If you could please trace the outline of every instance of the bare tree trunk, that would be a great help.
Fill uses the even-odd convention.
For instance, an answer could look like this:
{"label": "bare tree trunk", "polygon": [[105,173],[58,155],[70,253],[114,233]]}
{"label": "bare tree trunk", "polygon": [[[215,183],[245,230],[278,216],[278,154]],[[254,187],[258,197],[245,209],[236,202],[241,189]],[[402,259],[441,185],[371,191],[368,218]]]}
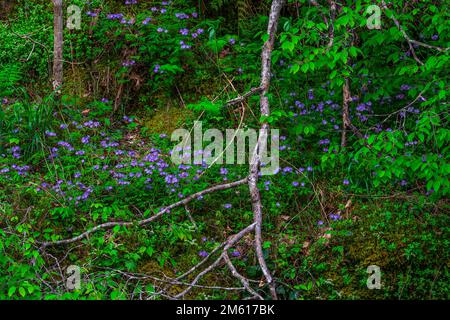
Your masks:
{"label": "bare tree trunk", "polygon": [[334,24],[336,17],[336,10],[337,10],[336,6],[336,2],[333,0],[328,0],[330,7],[330,12],[329,31],[329,39],[328,48],[330,48],[333,46],[334,42],[334,34],[335,30],[334,28]]}
{"label": "bare tree trunk", "polygon": [[[262,247],[262,223],[263,211],[260,193],[257,185],[261,159],[260,158],[260,151],[265,147],[265,143],[268,136],[269,124],[264,122],[261,127],[259,139],[257,148],[253,154],[250,165],[250,172],[248,182],[251,197],[254,216],[255,228],[255,249],[259,263],[270,289],[271,293],[273,299],[277,299],[276,287],[271,274],[264,259]],[[261,116],[270,116],[270,110],[268,95],[271,77],[271,57],[276,35],[277,28],[281,10],[285,0],[273,0],[269,18],[268,31],[269,38],[264,44],[262,52],[262,58],[261,85],[262,91],[260,97],[260,108]]]}
{"label": "bare tree trunk", "polygon": [[349,84],[349,79],[345,77],[345,81],[343,87],[343,104],[342,115],[343,125],[342,129],[341,146],[344,147],[347,145],[347,129],[350,128],[351,124],[349,114],[349,103],[351,100],[351,96]]}
{"label": "bare tree trunk", "polygon": [[54,12],[54,48],[53,71],[53,90],[58,90],[59,94],[61,91],[61,87],[63,83],[63,17],[62,0],[53,0]]}

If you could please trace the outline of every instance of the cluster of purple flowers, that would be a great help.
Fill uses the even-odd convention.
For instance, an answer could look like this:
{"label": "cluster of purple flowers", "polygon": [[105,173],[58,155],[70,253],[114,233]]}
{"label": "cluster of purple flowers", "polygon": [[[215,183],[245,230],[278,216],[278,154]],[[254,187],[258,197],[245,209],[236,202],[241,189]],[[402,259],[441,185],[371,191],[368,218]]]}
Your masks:
{"label": "cluster of purple flowers", "polygon": [[100,145],[104,148],[106,149],[107,148],[114,148],[119,146],[119,143],[114,141],[109,142],[109,139],[104,140],[100,141]]}
{"label": "cluster of purple flowers", "polygon": [[107,19],[112,20],[119,20],[123,18],[125,16],[121,13],[117,13],[119,14],[109,14],[107,15]]}
{"label": "cluster of purple flowers", "polygon": [[189,19],[191,17],[188,14],[184,13],[175,13],[175,17],[181,20],[185,19]]}
{"label": "cluster of purple flowers", "polygon": [[179,180],[175,175],[170,174],[165,177],[165,180],[168,185],[169,184],[176,184],[180,181]]}
{"label": "cluster of purple flowers", "polygon": [[367,114],[372,114],[373,112],[371,106],[372,108],[372,104],[369,100],[369,102],[359,104],[356,108],[356,114],[361,122],[366,122],[368,119]]}
{"label": "cluster of purple flowers", "polygon": [[407,142],[403,145],[406,146],[411,146],[419,144],[418,143],[418,141],[410,141],[412,142]]}
{"label": "cluster of purple flowers", "polygon": [[124,116],[123,119],[126,123],[132,123],[133,122],[133,118],[126,116]]}
{"label": "cluster of purple flowers", "polygon": [[332,221],[336,221],[340,219],[341,219],[341,217],[339,213],[333,214],[333,213],[329,215],[330,217],[330,219],[334,220]]}
{"label": "cluster of purple flowers", "polygon": [[189,29],[185,28],[181,29],[179,31],[181,35],[185,36],[189,35]]}
{"label": "cluster of purple flowers", "polygon": [[10,169],[7,167],[5,167],[0,170],[0,174],[4,174],[10,172]]}
{"label": "cluster of purple flowers", "polygon": [[62,147],[68,150],[69,151],[74,151],[74,150],[73,146],[69,143],[64,141],[59,141],[57,144]]}
{"label": "cluster of purple flowers", "polygon": [[11,149],[11,151],[13,158],[19,159],[21,156],[20,152],[21,150],[19,146],[13,146]]}
{"label": "cluster of purple flowers", "polygon": [[124,61],[122,64],[122,66],[127,67],[129,67],[134,65],[137,63],[133,60],[126,60],[128,61]]}
{"label": "cluster of purple flowers", "polygon": [[182,40],[180,42],[180,48],[182,49],[186,49],[188,50],[192,48],[192,46],[187,44]]}
{"label": "cluster of purple flowers", "polygon": [[412,87],[406,84],[402,84],[404,85],[401,85],[400,90],[403,91],[407,91],[411,89]]}
{"label": "cluster of purple flowers", "polygon": [[192,38],[196,38],[200,35],[204,33],[204,30],[200,28],[198,29],[194,32],[191,34]]}
{"label": "cluster of purple flowers", "polygon": [[120,21],[121,24],[125,24],[132,25],[136,22],[135,18],[132,18],[128,20],[124,18],[123,17]]}
{"label": "cluster of purple flowers", "polygon": [[241,253],[239,251],[235,250],[231,252],[231,256],[236,258],[241,256]]}
{"label": "cluster of purple flowers", "polygon": [[14,164],[10,167],[15,170],[16,170],[16,172],[20,175],[24,175],[30,170],[30,166],[26,165],[22,166],[19,166],[15,164]]}
{"label": "cluster of purple flowers", "polygon": [[96,121],[94,121],[90,120],[85,122],[84,121],[83,126],[87,128],[91,128],[91,129],[100,127],[100,122]]}
{"label": "cluster of purple flowers", "polygon": [[207,254],[209,253],[203,250],[199,252],[199,256],[203,258],[209,257],[207,256],[210,254]]}
{"label": "cluster of purple flowers", "polygon": [[142,24],[146,25],[153,20],[151,19],[153,18],[148,17],[142,21]]}
{"label": "cluster of purple flowers", "polygon": [[162,67],[158,64],[156,65],[155,66],[153,70],[154,73],[163,73],[163,71],[159,69]]}
{"label": "cluster of purple flowers", "polygon": [[302,187],[306,186],[305,185],[305,183],[303,182],[300,183],[296,181],[293,181],[292,184],[294,187],[298,187],[300,185]]}
{"label": "cluster of purple flowers", "polygon": [[85,151],[83,150],[78,150],[74,153],[76,154],[74,155],[81,156],[85,155]]}

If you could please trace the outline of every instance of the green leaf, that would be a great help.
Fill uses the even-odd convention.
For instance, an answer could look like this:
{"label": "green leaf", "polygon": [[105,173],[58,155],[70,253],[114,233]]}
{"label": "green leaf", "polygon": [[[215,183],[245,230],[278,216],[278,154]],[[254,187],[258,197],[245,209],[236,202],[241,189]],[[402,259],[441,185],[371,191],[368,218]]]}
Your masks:
{"label": "green leaf", "polygon": [[120,298],[121,292],[121,291],[117,289],[117,290],[112,291],[110,295],[111,299],[112,300],[116,300],[119,296]]}
{"label": "green leaf", "polygon": [[25,289],[23,287],[19,287],[19,294],[23,297],[25,297],[26,293]]}
{"label": "green leaf", "polygon": [[11,286],[9,290],[8,291],[8,297],[11,297],[16,291],[17,289],[14,285],[12,288]]}
{"label": "green leaf", "polygon": [[290,73],[294,74],[298,73],[298,72],[300,69],[300,65],[298,64],[294,64],[290,69]]}
{"label": "green leaf", "polygon": [[148,247],[146,250],[146,253],[149,254],[147,255],[151,257],[154,253],[154,248],[152,247]]}

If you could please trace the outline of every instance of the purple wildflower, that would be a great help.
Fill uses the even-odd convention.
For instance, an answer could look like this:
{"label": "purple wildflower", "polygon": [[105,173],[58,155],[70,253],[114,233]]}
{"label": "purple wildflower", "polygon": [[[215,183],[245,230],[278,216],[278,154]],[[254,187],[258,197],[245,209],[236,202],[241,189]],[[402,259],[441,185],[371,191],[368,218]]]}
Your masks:
{"label": "purple wildflower", "polygon": [[234,257],[240,257],[241,255],[242,254],[238,251],[236,250],[232,252],[231,251],[231,256]]}

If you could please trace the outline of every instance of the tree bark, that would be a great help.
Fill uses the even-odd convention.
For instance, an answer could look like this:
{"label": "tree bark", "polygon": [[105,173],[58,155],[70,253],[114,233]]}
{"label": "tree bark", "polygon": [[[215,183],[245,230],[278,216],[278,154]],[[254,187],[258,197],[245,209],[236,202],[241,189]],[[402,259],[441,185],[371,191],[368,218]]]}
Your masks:
{"label": "tree bark", "polygon": [[62,0],[53,0],[54,14],[54,42],[53,65],[53,90],[57,90],[58,94],[61,92],[61,88],[63,84],[63,17]]}
{"label": "tree bark", "polygon": [[345,77],[345,81],[343,87],[343,101],[342,118],[343,122],[342,129],[341,146],[344,147],[347,145],[347,131],[349,127],[350,129],[351,124],[349,114],[349,103],[351,100],[351,96],[349,83],[349,79]]}
{"label": "tree bark", "polygon": [[[250,172],[248,182],[254,216],[255,228],[255,249],[260,266],[270,289],[271,295],[274,300],[277,299],[276,287],[269,269],[265,261],[262,248],[262,225],[263,211],[260,193],[257,185],[261,159],[260,158],[260,150],[263,150],[268,137],[269,127],[269,123],[263,123],[261,127],[260,134],[257,147],[254,152],[250,164]],[[261,59],[262,65],[261,78],[261,82],[260,86],[262,90],[260,97],[260,110],[261,116],[270,116],[270,108],[268,96],[271,77],[271,57],[276,35],[278,23],[284,0],[274,0],[272,3],[267,32],[269,36],[263,47]]]}

